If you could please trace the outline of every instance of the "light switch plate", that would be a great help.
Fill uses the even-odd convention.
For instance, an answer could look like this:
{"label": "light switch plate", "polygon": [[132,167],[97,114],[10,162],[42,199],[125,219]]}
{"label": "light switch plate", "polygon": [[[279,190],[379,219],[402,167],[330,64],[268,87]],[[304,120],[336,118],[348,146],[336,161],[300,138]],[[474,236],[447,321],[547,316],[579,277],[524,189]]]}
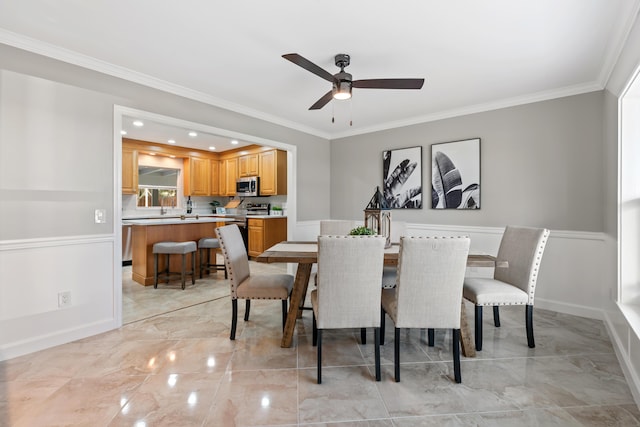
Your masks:
{"label": "light switch plate", "polygon": [[96,209],[95,212],[95,223],[97,224],[106,223],[106,210],[104,209]]}

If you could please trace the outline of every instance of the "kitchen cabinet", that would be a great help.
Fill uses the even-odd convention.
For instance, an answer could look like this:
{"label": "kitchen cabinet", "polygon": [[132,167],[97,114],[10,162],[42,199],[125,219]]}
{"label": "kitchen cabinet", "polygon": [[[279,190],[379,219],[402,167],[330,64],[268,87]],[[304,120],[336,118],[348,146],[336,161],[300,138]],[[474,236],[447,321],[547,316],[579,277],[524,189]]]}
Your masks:
{"label": "kitchen cabinet", "polygon": [[211,159],[210,162],[210,194],[212,196],[216,196],[220,195],[220,161]]}
{"label": "kitchen cabinet", "polygon": [[220,196],[234,196],[236,193],[236,182],[238,175],[238,157],[225,159],[220,161]]}
{"label": "kitchen cabinet", "polygon": [[258,153],[254,154],[250,154],[241,156],[238,159],[238,177],[258,176]]}
{"label": "kitchen cabinet", "polygon": [[256,257],[270,247],[276,244],[287,240],[287,217],[274,217],[272,218],[247,218],[248,238],[248,255],[251,257]]}
{"label": "kitchen cabinet", "polygon": [[270,150],[259,153],[260,196],[277,195],[287,195],[287,155],[286,151],[278,150]]}
{"label": "kitchen cabinet", "polygon": [[122,194],[138,194],[138,154],[137,150],[122,147]]}
{"label": "kitchen cabinet", "polygon": [[190,157],[184,160],[184,196],[208,196],[211,178],[210,169],[210,159],[204,158]]}

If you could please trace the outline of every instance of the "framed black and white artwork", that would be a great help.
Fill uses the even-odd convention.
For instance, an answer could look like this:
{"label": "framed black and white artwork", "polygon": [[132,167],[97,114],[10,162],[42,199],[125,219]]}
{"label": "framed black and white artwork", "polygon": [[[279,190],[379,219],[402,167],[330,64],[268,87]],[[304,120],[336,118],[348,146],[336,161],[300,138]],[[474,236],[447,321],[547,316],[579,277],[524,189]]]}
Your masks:
{"label": "framed black and white artwork", "polygon": [[474,138],[465,140],[434,144],[431,147],[432,171],[432,209],[480,209],[480,138]]}
{"label": "framed black and white artwork", "polygon": [[388,150],[383,152],[383,195],[388,208],[409,209],[422,209],[422,147],[412,147],[402,149]]}

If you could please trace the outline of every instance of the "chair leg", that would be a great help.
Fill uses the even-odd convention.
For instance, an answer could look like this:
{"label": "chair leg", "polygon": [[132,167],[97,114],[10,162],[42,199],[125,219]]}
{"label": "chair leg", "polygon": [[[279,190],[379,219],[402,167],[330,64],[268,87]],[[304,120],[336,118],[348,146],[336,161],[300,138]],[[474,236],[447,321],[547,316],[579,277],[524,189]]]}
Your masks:
{"label": "chair leg", "polygon": [[181,285],[183,290],[185,289],[186,273],[186,254],[182,254],[182,257],[181,262],[182,260],[181,267]]}
{"label": "chair leg", "polygon": [[482,308],[484,307],[476,305],[475,308],[475,337],[476,351],[482,351],[482,343],[483,339],[482,334]]}
{"label": "chair leg", "polygon": [[288,303],[287,299],[283,299],[282,302],[282,326],[284,332],[286,322],[288,307]]}
{"label": "chair leg", "polygon": [[203,276],[204,266],[206,261],[208,261],[208,249],[202,248],[200,248],[199,251],[200,262],[199,269],[199,277],[201,280]]}
{"label": "chair leg", "polygon": [[428,346],[430,347],[434,347],[434,330],[433,328],[429,328],[427,329],[428,341]]}
{"label": "chair leg", "polygon": [[249,320],[250,308],[250,299],[246,299],[245,302],[245,310],[244,321],[248,321]]}
{"label": "chair leg", "polygon": [[317,330],[317,384],[321,384],[322,359],[322,330]]}
{"label": "chair leg", "polygon": [[366,328],[361,328],[360,332],[361,336],[361,344],[366,345]]}
{"label": "chair leg", "polygon": [[394,360],[395,380],[396,382],[400,382],[400,328],[395,328],[394,356]]}
{"label": "chair leg", "polygon": [[237,299],[232,299],[232,320],[231,327],[230,340],[235,340],[236,331],[237,323],[237,316],[238,308]]}
{"label": "chair leg", "polygon": [[461,383],[460,355],[460,329],[453,329],[453,336],[452,345],[453,357],[454,373],[455,383]]}
{"label": "chair leg", "polygon": [[533,305],[526,305],[525,308],[526,308],[525,315],[526,319],[525,319],[527,335],[527,339],[529,348],[535,348],[535,343],[533,329]]}
{"label": "chair leg", "polygon": [[493,306],[493,310],[494,324],[495,327],[499,327],[501,326],[500,323],[499,310],[499,306]]}
{"label": "chair leg", "polygon": [[170,256],[168,253],[166,256],[166,266],[165,273],[166,283],[168,284],[170,281]]}
{"label": "chair leg", "polygon": [[154,254],[154,289],[157,289],[158,281],[158,253]]}
{"label": "chair leg", "polygon": [[317,336],[318,334],[316,319],[314,314],[312,318],[312,345],[316,347],[318,338]]}
{"label": "chair leg", "polygon": [[380,342],[381,345],[384,345],[385,334],[385,330],[386,314],[383,308],[381,308],[381,318],[380,325],[381,323],[380,329],[381,333]]}
{"label": "chair leg", "polygon": [[374,331],[374,338],[375,344],[374,342],[375,350],[375,369],[376,381],[381,381],[381,377],[380,356],[380,329],[378,326]]}
{"label": "chair leg", "polygon": [[191,271],[192,285],[195,285],[196,264],[196,252],[192,252],[191,254],[192,258],[192,269]]}

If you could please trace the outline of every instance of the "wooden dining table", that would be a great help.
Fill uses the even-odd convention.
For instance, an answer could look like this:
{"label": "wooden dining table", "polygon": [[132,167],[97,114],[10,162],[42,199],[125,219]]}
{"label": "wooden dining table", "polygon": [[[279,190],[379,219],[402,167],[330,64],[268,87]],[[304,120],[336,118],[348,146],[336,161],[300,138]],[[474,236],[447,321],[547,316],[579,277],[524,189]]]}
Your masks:
{"label": "wooden dining table", "polygon": [[[313,264],[317,263],[318,253],[317,242],[292,242],[286,241],[274,245],[255,258],[256,262],[271,263],[297,263],[297,268],[284,330],[281,342],[281,347],[286,348],[291,347],[296,321],[301,315]],[[475,349],[467,319],[464,301],[460,301],[462,305],[461,316],[461,342],[462,352],[465,357],[475,357]],[[479,254],[468,254],[467,267],[495,267],[496,261],[494,256]],[[393,244],[384,251],[384,265],[398,265],[399,244]]]}

